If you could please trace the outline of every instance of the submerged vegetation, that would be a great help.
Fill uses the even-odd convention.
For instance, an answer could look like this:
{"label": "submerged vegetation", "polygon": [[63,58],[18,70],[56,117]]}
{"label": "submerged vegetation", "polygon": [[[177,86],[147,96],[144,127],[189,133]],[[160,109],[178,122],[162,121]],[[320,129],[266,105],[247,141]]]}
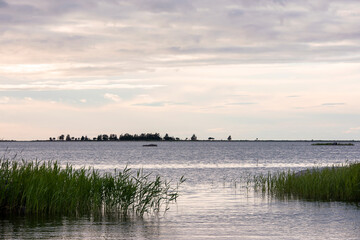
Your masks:
{"label": "submerged vegetation", "polygon": [[105,213],[116,212],[124,215],[133,214],[142,216],[146,213],[155,213],[164,210],[168,210],[169,204],[176,201],[178,197],[178,185],[185,181],[183,176],[175,187],[171,187],[170,182],[165,181],[159,176],[151,176],[138,169],[136,173],[127,168],[119,172],[115,170],[114,174],[107,173],[101,174],[96,170],[92,168],[85,168],[75,169],[69,164],[63,168],[56,162],[51,161],[47,162],[31,162],[0,159],[0,213],[43,214],[59,214],[74,215],[92,213]]}
{"label": "submerged vegetation", "polygon": [[294,172],[279,172],[275,174],[262,175],[255,177],[255,189],[258,190],[260,189],[263,193],[267,193],[272,196],[281,197],[298,198],[310,200],[325,201],[343,201],[360,202],[360,163],[353,163],[346,165],[329,167],[325,168],[316,168],[310,169],[296,173]]}

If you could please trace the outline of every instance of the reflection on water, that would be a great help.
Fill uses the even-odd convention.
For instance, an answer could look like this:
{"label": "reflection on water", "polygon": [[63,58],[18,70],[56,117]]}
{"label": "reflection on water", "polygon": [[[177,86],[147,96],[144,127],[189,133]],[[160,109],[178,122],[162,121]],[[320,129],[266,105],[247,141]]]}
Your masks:
{"label": "reflection on water", "polygon": [[100,217],[87,217],[77,218],[55,217],[48,218],[36,217],[26,217],[12,217],[2,218],[0,221],[1,230],[0,235],[1,239],[100,239],[149,239],[148,236],[153,237],[159,236],[159,223],[157,219],[146,220],[138,218],[127,219],[112,216]]}
{"label": "reflection on water", "polygon": [[305,143],[161,143],[158,148],[142,148],[140,143],[16,143],[7,144],[0,142],[1,151],[8,147],[11,151],[20,152],[25,159],[58,160],[63,164],[68,162],[78,166],[92,166],[103,171],[112,171],[114,167],[121,167],[128,164],[133,168],[142,168],[146,171],[161,175],[168,179],[179,179],[183,174],[188,179],[181,187],[181,196],[165,215],[123,218],[119,216],[83,216],[75,218],[64,217],[36,217],[12,216],[0,217],[0,239],[360,239],[360,207],[354,204],[335,202],[313,202],[297,200],[279,200],[257,193],[251,188],[247,188],[246,179],[256,174],[288,169],[296,171],[308,167],[330,165],[336,163],[343,163],[347,160],[355,161],[360,159],[360,146],[348,147],[315,147]]}

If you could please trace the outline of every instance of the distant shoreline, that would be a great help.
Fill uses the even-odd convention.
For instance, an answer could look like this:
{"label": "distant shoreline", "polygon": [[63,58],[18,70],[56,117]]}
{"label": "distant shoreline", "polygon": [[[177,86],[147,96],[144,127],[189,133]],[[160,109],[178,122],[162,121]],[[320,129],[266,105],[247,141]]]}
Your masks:
{"label": "distant shoreline", "polygon": [[335,143],[333,142],[342,143],[350,143],[360,142],[360,140],[229,140],[177,140],[171,141],[163,140],[123,140],[119,141],[119,140],[114,141],[110,140],[105,141],[89,140],[88,141],[74,140],[69,141],[63,140],[57,140],[53,141],[49,140],[0,140],[0,142],[71,142],[123,142],[299,142],[320,143]]}

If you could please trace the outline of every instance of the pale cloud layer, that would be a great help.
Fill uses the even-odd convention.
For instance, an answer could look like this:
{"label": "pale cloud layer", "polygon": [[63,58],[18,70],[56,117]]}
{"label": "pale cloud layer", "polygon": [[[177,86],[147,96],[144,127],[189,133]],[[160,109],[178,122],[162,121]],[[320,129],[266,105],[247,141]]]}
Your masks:
{"label": "pale cloud layer", "polygon": [[86,134],[133,132],[165,132],[185,138],[195,133],[206,140],[209,136],[226,139],[230,133],[234,139],[253,139],[257,138],[278,139],[359,139],[358,124],[360,120],[360,3],[356,0],[228,0],[220,1],[135,0],[131,1],[113,0],[96,1],[92,0],[31,0],[0,0],[0,139],[21,139],[44,138],[67,132],[73,135]]}
{"label": "pale cloud layer", "polygon": [[86,90],[117,89],[149,89],[158,87],[162,87],[162,85],[130,84],[114,81],[88,81],[84,82],[78,81],[77,82],[71,81],[48,81],[46,82],[31,82],[27,84],[26,83],[22,84],[4,84],[0,85],[0,91],[9,91],[14,90],[12,91],[21,90],[40,91],[57,90]]}
{"label": "pale cloud layer", "polygon": [[104,96],[105,99],[107,99],[111,100],[115,102],[120,102],[121,100],[121,99],[118,95],[109,93],[106,93]]}

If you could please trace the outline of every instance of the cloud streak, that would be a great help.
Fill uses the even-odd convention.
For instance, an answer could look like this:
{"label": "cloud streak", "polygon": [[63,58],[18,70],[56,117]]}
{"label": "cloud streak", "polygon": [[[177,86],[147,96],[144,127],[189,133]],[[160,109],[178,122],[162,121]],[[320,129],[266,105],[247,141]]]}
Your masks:
{"label": "cloud streak", "polygon": [[162,87],[165,85],[143,84],[131,84],[111,82],[105,81],[106,82],[98,81],[88,81],[84,82],[36,82],[28,84],[0,84],[0,91],[34,91],[69,90],[96,90],[117,89],[150,89]]}
{"label": "cloud streak", "polygon": [[321,105],[325,106],[336,106],[347,105],[344,103],[325,103]]}
{"label": "cloud streak", "polygon": [[346,131],[345,132],[346,134],[347,132],[347,134],[360,132],[360,127],[352,127],[354,128],[350,128]]}

